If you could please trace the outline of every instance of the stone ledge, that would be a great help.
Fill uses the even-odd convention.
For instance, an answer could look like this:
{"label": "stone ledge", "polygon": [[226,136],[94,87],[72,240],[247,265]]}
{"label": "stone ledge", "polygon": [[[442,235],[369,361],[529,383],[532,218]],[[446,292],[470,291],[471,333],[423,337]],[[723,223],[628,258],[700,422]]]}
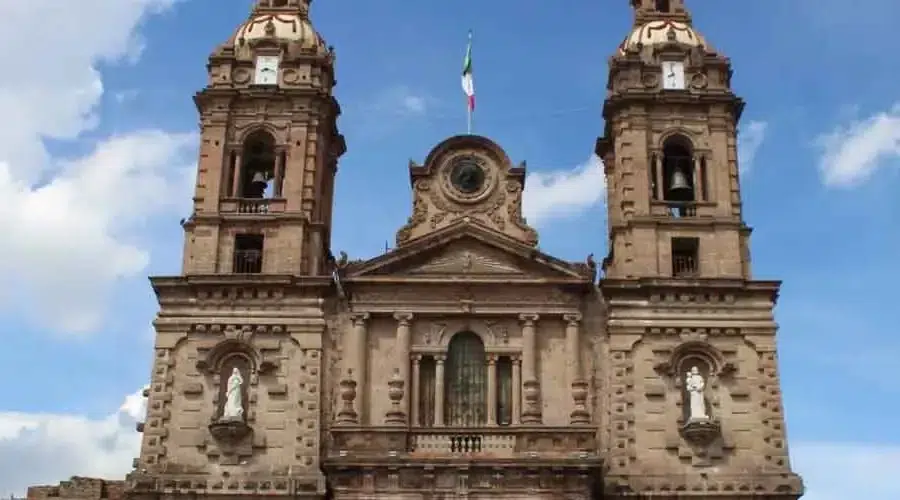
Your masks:
{"label": "stone ledge", "polygon": [[605,477],[605,493],[611,498],[645,498],[649,495],[662,499],[688,498],[694,496],[705,498],[716,497],[731,500],[762,498],[766,500],[796,500],[804,493],[804,486],[800,477],[792,472],[787,472],[780,474],[753,474],[745,475],[709,474],[701,473],[689,475],[680,474],[664,475],[639,475],[610,474]]}

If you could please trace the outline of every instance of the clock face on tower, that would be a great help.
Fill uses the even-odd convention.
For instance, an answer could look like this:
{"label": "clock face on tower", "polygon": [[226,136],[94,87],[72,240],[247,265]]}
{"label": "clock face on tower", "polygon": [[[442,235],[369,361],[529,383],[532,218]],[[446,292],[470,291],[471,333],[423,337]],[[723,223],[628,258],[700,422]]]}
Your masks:
{"label": "clock face on tower", "polygon": [[450,172],[450,180],[454,187],[462,193],[467,194],[472,194],[481,190],[485,180],[485,172],[475,159],[465,156],[455,160]]}
{"label": "clock face on tower", "polygon": [[256,64],[254,80],[254,84],[259,85],[277,85],[278,81],[278,71],[280,63],[280,58],[277,56],[258,56],[256,60]]}
{"label": "clock face on tower", "polygon": [[663,89],[668,90],[685,90],[685,76],[684,63],[680,61],[664,61],[662,64]]}

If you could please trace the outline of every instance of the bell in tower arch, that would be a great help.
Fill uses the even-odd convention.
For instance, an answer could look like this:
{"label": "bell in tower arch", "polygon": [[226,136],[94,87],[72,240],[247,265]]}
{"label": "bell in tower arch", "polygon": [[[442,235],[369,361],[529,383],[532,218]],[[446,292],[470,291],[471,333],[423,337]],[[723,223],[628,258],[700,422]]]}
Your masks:
{"label": "bell in tower arch", "polygon": [[676,167],[673,172],[669,184],[668,196],[672,199],[678,199],[690,194],[692,188],[685,174],[681,169]]}

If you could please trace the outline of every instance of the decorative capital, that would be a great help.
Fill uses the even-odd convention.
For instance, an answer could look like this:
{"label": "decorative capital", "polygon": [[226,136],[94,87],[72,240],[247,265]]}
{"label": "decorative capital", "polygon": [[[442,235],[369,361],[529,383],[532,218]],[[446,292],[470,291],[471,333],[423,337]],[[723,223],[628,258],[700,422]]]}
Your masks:
{"label": "decorative capital", "polygon": [[396,312],[393,316],[396,321],[398,322],[399,326],[409,326],[414,316],[411,312]]}
{"label": "decorative capital", "polygon": [[486,359],[488,364],[490,365],[494,365],[498,361],[499,355],[497,354],[487,354]]}
{"label": "decorative capital", "polygon": [[444,354],[438,354],[434,356],[434,359],[437,364],[443,364],[445,361],[447,356]]}
{"label": "decorative capital", "polygon": [[423,355],[421,354],[416,354],[418,353],[414,354],[410,354],[412,355],[410,357],[412,361],[417,364],[420,363],[423,357]]}
{"label": "decorative capital", "polygon": [[354,313],[350,315],[351,320],[355,326],[365,326],[366,322],[370,319],[370,314],[367,312],[360,313]]}
{"label": "decorative capital", "polygon": [[526,326],[533,326],[539,319],[539,315],[532,313],[519,314],[519,320]]}
{"label": "decorative capital", "polygon": [[574,313],[570,314],[566,314],[562,317],[566,322],[568,326],[578,326],[583,318],[582,313]]}

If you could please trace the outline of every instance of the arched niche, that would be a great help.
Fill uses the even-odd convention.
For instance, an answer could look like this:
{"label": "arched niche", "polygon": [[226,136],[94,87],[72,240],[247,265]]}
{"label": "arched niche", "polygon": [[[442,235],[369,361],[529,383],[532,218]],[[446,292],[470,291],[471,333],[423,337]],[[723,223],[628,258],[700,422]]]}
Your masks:
{"label": "arched niche", "polygon": [[[264,371],[259,353],[248,343],[242,340],[236,339],[227,339],[218,343],[210,349],[203,353],[197,363],[196,367],[201,373],[212,374],[219,373],[221,366],[226,359],[232,356],[240,356],[246,359],[251,372]],[[268,366],[265,368],[273,368]]]}
{"label": "arched niche", "polygon": [[690,359],[700,360],[708,366],[709,374],[719,378],[730,377],[736,370],[733,364],[727,361],[720,351],[708,343],[701,341],[688,341],[680,344],[673,349],[664,361],[656,365],[655,370],[662,375],[672,377],[678,374],[683,360]]}
{"label": "arched niche", "polygon": [[688,422],[690,414],[690,395],[687,389],[686,379],[688,374],[695,366],[703,378],[705,385],[703,392],[706,412],[711,422],[716,419],[714,400],[713,396],[718,389],[718,381],[723,378],[730,377],[736,370],[731,363],[726,361],[722,353],[710,344],[702,341],[689,341],[679,345],[672,350],[667,359],[655,366],[656,371],[661,375],[669,379],[679,391],[681,404],[681,410],[680,421]]}

